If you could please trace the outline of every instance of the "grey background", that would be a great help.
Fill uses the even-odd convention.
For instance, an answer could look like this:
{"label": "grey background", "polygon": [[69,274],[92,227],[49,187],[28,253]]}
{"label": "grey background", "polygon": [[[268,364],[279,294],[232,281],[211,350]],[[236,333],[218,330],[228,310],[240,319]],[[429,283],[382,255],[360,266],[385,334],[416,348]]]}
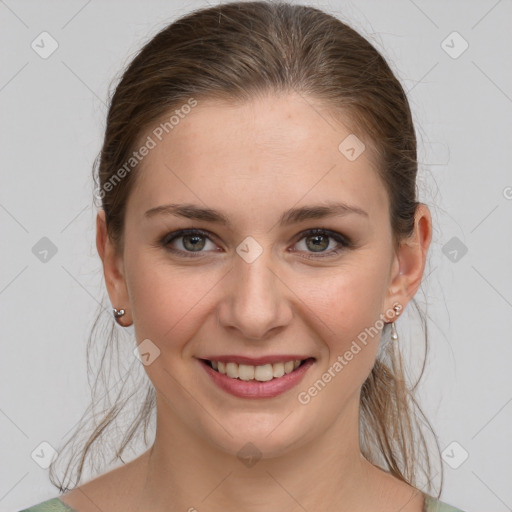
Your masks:
{"label": "grey background", "polygon": [[[1,158],[0,221],[2,229],[2,262],[0,266],[1,350],[0,367],[0,510],[15,510],[58,495],[43,469],[30,456],[45,441],[56,448],[89,404],[84,345],[104,289],[99,258],[96,252],[91,167],[102,142],[108,86],[144,42],[175,17],[207,3],[166,1],[26,1],[0,0],[0,124]],[[511,1],[427,1],[413,0],[343,2],[311,2],[336,15],[366,36],[387,58],[408,92],[418,130],[421,199],[430,205],[436,227],[423,287],[431,320],[429,334],[431,352],[421,388],[422,406],[437,433],[444,453],[445,487],[442,499],[469,512],[480,510],[512,511],[512,373],[509,366],[512,361],[512,174],[510,170],[512,139]],[[56,51],[44,60],[30,45],[45,30],[59,43]],[[406,314],[397,324],[404,344],[408,342]],[[40,253],[48,245],[47,237],[58,252]]]}

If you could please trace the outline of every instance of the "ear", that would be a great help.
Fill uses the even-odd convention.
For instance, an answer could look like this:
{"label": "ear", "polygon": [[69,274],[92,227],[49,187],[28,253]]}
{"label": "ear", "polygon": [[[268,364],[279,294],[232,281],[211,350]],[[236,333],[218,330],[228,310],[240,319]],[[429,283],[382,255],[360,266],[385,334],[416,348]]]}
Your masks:
{"label": "ear", "polygon": [[[430,211],[425,204],[420,203],[416,209],[415,216],[414,230],[411,236],[401,242],[399,247],[396,252],[392,266],[390,277],[390,283],[385,303],[386,310],[388,313],[396,302],[402,305],[402,313],[408,303],[415,295],[421,283],[426,262],[426,258],[432,235],[432,223]],[[388,314],[387,321],[393,321],[394,317],[390,318]]]}
{"label": "ear", "polygon": [[98,252],[103,264],[104,275],[106,287],[113,307],[117,309],[125,309],[126,313],[122,318],[122,325],[131,321],[131,314],[129,306],[129,299],[128,292],[124,275],[124,270],[122,256],[117,253],[108,235],[106,224],[105,212],[102,208],[97,214],[96,225],[96,245]]}

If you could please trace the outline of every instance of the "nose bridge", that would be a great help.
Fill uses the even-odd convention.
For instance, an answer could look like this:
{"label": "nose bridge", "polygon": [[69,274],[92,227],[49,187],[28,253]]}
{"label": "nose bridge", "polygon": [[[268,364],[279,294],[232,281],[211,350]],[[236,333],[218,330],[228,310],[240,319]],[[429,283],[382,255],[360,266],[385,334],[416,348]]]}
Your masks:
{"label": "nose bridge", "polygon": [[236,257],[231,273],[229,290],[227,299],[222,306],[219,318],[221,324],[225,327],[234,327],[238,329],[243,337],[249,339],[263,339],[269,330],[285,325],[291,317],[289,309],[283,296],[283,287],[271,262],[272,255],[270,250],[265,249],[257,258],[251,261],[242,256]]}

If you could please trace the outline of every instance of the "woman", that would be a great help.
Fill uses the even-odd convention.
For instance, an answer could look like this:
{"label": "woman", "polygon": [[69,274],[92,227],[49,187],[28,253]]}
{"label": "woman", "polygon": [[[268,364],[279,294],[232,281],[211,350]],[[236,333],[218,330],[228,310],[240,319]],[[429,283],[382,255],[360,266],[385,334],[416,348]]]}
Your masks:
{"label": "woman", "polygon": [[[156,404],[157,424],[153,446],[134,460],[28,510],[136,512],[244,510],[257,511],[458,511],[422,489],[421,470],[429,485],[433,477],[426,439],[417,426],[418,409],[402,370],[395,322],[411,302],[421,283],[432,233],[430,210],[416,199],[416,141],[409,105],[402,87],[378,51],[346,24],[315,8],[284,3],[244,2],[205,8],[181,18],[156,35],[129,64],[112,98],[99,165],[99,196],[102,202],[97,218],[97,246],[115,319],[121,327],[134,326],[138,356],[151,383],[139,427]],[[89,447],[99,438],[95,431],[84,449],[79,475]],[[113,420],[112,410],[101,424],[101,428]]]}

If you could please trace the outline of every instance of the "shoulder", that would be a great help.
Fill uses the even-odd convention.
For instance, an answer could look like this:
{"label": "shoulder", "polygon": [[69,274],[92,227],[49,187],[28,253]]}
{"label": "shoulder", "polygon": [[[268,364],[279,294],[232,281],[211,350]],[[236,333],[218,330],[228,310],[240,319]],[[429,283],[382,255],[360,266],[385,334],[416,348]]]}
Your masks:
{"label": "shoulder", "polygon": [[[133,501],[135,497],[139,496],[145,481],[145,453],[134,460],[109,471],[73,489],[62,495],[60,500],[67,509],[55,509],[55,512],[100,512],[104,511],[115,512],[130,512],[133,508]],[[32,512],[47,512],[47,509],[34,511]],[[51,508],[48,512],[54,512]]]}
{"label": "shoulder", "polygon": [[23,510],[18,512],[78,512],[66,504],[57,497],[51,499],[32,506]]}
{"label": "shoulder", "polygon": [[440,501],[433,497],[425,495],[425,501],[424,512],[465,512],[460,509]]}

